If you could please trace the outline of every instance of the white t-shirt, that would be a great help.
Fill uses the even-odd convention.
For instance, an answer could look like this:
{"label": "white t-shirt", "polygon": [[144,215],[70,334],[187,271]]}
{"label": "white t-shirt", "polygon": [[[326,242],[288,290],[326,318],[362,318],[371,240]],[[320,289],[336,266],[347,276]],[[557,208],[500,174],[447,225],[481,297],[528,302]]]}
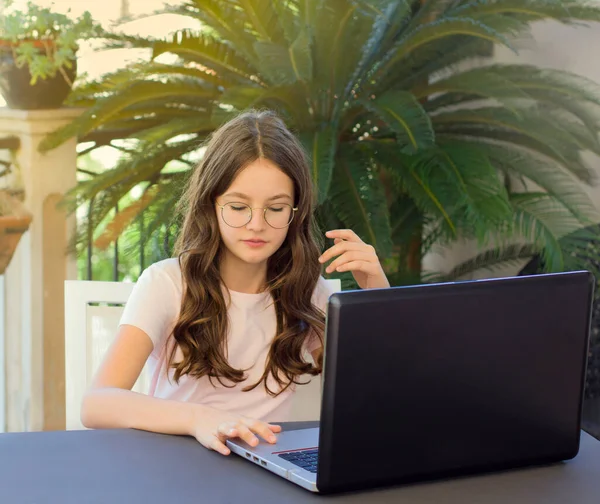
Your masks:
{"label": "white t-shirt", "polygon": [[[268,353],[276,332],[276,317],[272,299],[268,293],[250,294],[230,291],[231,301],[228,309],[229,321],[229,331],[227,337],[227,355],[229,364],[235,368],[246,370],[247,380],[230,388],[223,386],[214,378],[212,384],[206,376],[199,379],[186,375],[181,377],[178,384],[173,380],[173,369],[167,375],[166,356],[174,342],[170,336],[179,316],[182,299],[182,276],[178,260],[173,258],[154,263],[144,271],[136,284],[123,312],[120,323],[137,327],[146,333],[152,341],[154,348],[148,360],[148,365],[153,378],[149,394],[160,398],[199,403],[231,412],[271,422],[282,422],[288,419],[291,407],[291,401],[295,388],[291,387],[276,397],[269,396],[263,383],[250,391],[242,392],[243,388],[258,381],[263,374]],[[320,278],[313,296],[315,306],[324,311],[331,292],[324,279]],[[318,339],[314,338],[306,344],[306,351],[311,352],[320,346]],[[269,376],[270,390],[278,390],[277,383]],[[181,357],[176,352],[176,361]]]}

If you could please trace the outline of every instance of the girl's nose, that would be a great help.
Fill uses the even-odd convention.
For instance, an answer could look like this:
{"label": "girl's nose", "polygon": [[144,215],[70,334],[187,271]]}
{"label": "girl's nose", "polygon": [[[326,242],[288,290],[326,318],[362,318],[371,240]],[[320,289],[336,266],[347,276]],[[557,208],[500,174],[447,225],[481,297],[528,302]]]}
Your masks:
{"label": "girl's nose", "polygon": [[246,226],[247,229],[257,231],[263,230],[266,224],[264,218],[264,213],[262,209],[252,209],[252,216],[250,222]]}

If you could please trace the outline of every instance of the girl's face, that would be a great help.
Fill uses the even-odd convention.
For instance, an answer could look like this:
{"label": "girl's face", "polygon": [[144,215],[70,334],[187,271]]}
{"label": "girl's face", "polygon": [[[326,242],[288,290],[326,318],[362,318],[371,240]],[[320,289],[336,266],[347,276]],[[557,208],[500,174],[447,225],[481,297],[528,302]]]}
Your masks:
{"label": "girl's face", "polygon": [[216,209],[221,237],[226,249],[226,253],[229,259],[236,259],[248,264],[263,264],[278,250],[285,240],[289,227],[289,223],[295,213],[293,209],[295,198],[293,181],[276,165],[267,159],[259,158],[241,171],[227,190],[216,199]]}

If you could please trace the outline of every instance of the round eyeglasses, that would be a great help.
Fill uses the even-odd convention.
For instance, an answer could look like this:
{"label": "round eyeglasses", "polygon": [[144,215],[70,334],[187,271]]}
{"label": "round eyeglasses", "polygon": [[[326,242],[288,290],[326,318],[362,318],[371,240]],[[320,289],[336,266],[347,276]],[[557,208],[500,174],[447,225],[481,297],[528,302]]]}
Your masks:
{"label": "round eyeglasses", "polygon": [[[251,222],[253,214],[253,208],[244,203],[231,202],[223,205],[217,204],[220,207],[223,220],[228,226],[235,228],[243,227]],[[259,207],[254,209],[263,211],[264,218],[267,224],[273,228],[280,229],[289,226],[293,219],[295,212],[299,209],[284,203],[278,203],[263,208]]]}

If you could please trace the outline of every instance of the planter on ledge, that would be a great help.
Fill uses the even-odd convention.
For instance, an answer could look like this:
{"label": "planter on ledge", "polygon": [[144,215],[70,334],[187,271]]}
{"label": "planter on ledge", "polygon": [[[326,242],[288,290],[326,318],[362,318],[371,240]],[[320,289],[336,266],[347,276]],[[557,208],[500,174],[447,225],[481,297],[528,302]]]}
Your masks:
{"label": "planter on ledge", "polygon": [[[76,59],[73,63],[71,68],[64,67],[63,69],[68,79],[59,71],[52,77],[37,80],[35,84],[31,84],[31,74],[28,66],[24,65],[19,68],[15,61],[15,54],[11,43],[0,39],[0,92],[10,108],[26,110],[54,109],[60,108],[70,92],[76,75]],[[37,50],[44,52],[48,49],[38,40],[35,44]]]}

